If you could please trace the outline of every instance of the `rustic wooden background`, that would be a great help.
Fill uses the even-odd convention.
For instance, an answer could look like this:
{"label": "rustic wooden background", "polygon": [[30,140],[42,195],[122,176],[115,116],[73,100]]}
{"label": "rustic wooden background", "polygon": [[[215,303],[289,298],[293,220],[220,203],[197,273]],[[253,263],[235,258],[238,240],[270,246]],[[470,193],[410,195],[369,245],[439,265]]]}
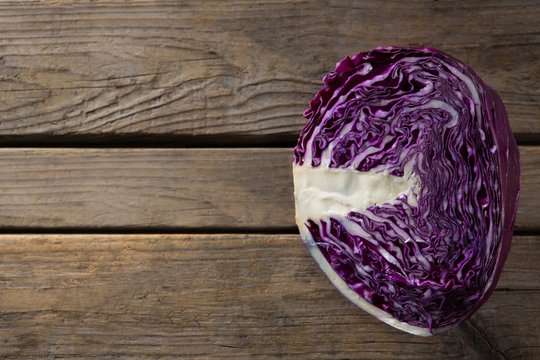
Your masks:
{"label": "rustic wooden background", "polygon": [[[248,359],[540,359],[540,4],[539,0],[447,1],[294,1],[288,0],[168,1],[0,1],[0,358],[5,359],[196,359],[219,358]],[[449,52],[470,64],[503,96],[522,155],[522,192],[513,247],[497,291],[476,315],[448,334],[424,339],[397,331],[356,308],[335,291],[301,245],[293,221],[291,149],[304,121],[301,114],[313,93],[320,87],[322,75],[344,56],[381,44],[431,45]]]}

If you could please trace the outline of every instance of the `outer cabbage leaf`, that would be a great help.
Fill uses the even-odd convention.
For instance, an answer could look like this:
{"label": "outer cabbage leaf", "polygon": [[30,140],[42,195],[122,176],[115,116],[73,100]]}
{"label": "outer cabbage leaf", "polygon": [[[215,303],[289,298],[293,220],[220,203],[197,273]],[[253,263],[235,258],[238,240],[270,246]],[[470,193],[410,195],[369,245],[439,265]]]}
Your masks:
{"label": "outer cabbage leaf", "polygon": [[297,221],[301,236],[313,256],[336,287],[355,304],[392,326],[417,335],[430,335],[450,329],[469,317],[486,301],[494,289],[509,250],[519,194],[519,155],[501,99],[470,67],[447,54],[432,48],[381,47],[343,59],[323,80],[324,86],[313,98],[304,114],[307,120],[294,151],[293,167]]}

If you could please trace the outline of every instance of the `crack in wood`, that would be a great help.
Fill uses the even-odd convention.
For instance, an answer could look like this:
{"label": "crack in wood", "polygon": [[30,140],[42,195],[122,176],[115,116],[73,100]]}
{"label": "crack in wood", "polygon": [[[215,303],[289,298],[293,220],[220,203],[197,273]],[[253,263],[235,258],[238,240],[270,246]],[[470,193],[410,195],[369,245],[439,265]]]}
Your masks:
{"label": "crack in wood", "polygon": [[478,355],[477,360],[508,360],[501,351],[496,342],[490,338],[486,332],[479,326],[475,324],[473,320],[469,319],[459,325],[457,329],[454,332],[465,346],[471,349],[474,353]]}

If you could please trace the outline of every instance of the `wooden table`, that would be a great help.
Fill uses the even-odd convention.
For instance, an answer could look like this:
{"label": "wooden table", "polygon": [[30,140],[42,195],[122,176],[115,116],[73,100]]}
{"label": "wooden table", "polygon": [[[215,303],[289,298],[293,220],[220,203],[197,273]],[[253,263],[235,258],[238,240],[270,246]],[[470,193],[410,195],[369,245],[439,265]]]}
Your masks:
{"label": "wooden table", "polygon": [[[0,358],[5,359],[176,359],[180,358],[391,359],[540,359],[540,2],[527,0],[473,1],[250,1],[43,1],[4,1],[0,3],[0,279]],[[503,96],[522,155],[522,193],[512,251],[495,294],[477,314],[450,333],[430,338],[415,337],[395,330],[353,306],[332,287],[301,244],[294,223],[290,152],[304,121],[301,114],[313,93],[321,86],[321,77],[339,58],[380,44],[429,45],[441,48],[473,66]]]}

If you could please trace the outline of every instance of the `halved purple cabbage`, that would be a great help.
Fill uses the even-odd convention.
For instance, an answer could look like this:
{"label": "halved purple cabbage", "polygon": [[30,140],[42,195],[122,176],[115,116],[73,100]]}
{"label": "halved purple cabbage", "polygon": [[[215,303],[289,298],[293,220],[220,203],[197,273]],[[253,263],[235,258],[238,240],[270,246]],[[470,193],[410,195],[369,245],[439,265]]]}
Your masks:
{"label": "halved purple cabbage", "polygon": [[[494,290],[510,247],[519,193],[519,155],[501,99],[469,66],[438,50],[430,48],[380,47],[342,60],[324,79],[324,87],[315,95],[304,114],[307,120],[294,151],[294,168],[297,221],[302,238],[316,260],[335,286],[354,303],[392,326],[414,334],[427,336],[450,329],[469,317],[485,302]],[[339,194],[343,187],[362,187],[363,182],[350,179],[361,175],[382,177],[380,183],[415,184],[413,188],[383,202],[357,208]],[[327,188],[336,183],[332,174],[346,174],[334,194]],[[366,186],[354,194],[369,194],[380,190]],[[316,206],[333,205],[321,210]],[[326,185],[318,185],[327,177]]]}

